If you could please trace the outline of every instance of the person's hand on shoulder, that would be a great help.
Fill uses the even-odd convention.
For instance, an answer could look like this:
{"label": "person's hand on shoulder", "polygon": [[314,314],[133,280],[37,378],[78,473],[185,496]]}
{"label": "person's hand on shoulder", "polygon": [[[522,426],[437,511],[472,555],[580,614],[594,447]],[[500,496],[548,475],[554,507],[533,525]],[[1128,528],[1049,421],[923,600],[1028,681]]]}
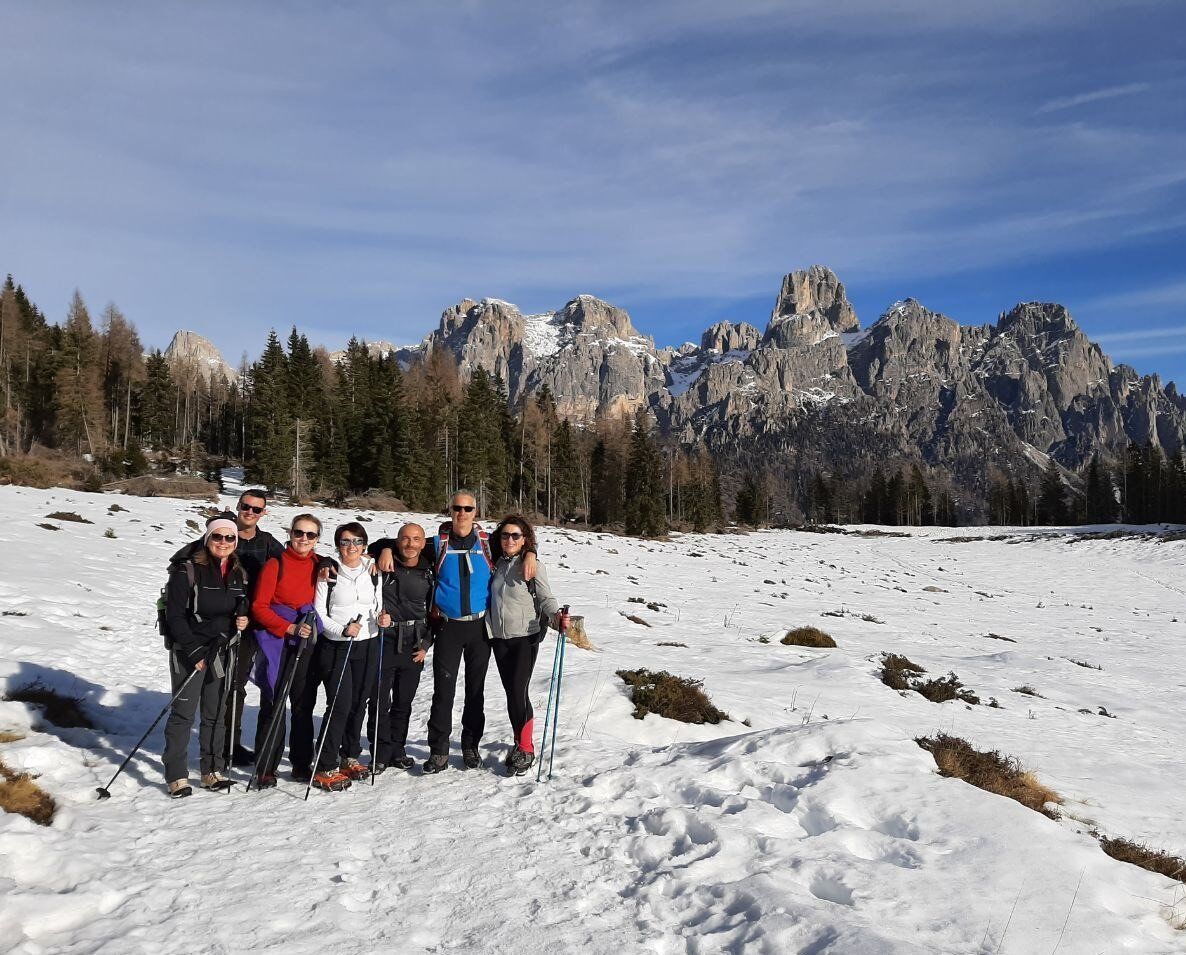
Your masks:
{"label": "person's hand on shoulder", "polygon": [[535,553],[529,551],[524,554],[522,559],[523,575],[525,581],[530,581],[535,579],[537,571],[538,561]]}
{"label": "person's hand on shoulder", "polygon": [[385,548],[381,550],[375,565],[381,573],[390,573],[394,571],[395,567],[394,563],[393,552],[391,548]]}

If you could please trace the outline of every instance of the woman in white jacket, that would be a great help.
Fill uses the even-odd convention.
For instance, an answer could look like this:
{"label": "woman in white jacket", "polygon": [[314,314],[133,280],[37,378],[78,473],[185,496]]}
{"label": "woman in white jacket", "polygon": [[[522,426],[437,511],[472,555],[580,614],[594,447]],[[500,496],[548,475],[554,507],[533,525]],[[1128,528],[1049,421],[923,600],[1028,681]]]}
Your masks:
{"label": "woman in white jacket", "polygon": [[372,561],[364,555],[368,536],[360,523],[351,522],[337,527],[334,537],[338,553],[338,568],[327,580],[319,580],[316,586],[315,607],[324,628],[315,659],[316,678],[326,689],[327,708],[318,745],[320,755],[312,780],[313,786],[331,791],[347,788],[353,779],[359,779],[369,774],[369,768],[360,762],[362,722],[377,672],[377,653],[381,594],[371,567]]}

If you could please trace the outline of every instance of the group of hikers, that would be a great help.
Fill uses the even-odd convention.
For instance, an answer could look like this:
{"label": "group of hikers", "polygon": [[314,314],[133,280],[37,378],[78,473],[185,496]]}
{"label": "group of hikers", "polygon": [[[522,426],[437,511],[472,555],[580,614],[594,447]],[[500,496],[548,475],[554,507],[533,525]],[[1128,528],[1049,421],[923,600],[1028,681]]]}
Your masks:
{"label": "group of hikers", "polygon": [[[353,780],[415,765],[406,749],[412,705],[429,650],[433,655],[433,686],[423,773],[436,774],[448,767],[455,695],[462,661],[465,667],[461,739],[462,762],[467,769],[481,766],[480,742],[485,728],[484,686],[491,654],[501,677],[514,738],[504,763],[509,775],[523,775],[534,762],[534,721],[528,688],[540,644],[548,628],[566,629],[567,613],[552,594],[530,523],[520,514],[507,515],[490,536],[479,526],[475,495],[459,490],[449,501],[449,516],[432,538],[416,523],[403,524],[396,537],[371,542],[361,522],[347,522],[333,530],[336,560],[314,552],[323,532],[321,520],[307,512],[292,518],[285,545],[257,525],[267,512],[267,492],[255,488],[241,493],[236,511],[211,517],[201,538],[172,556],[164,595],[162,628],[169,656],[174,698],[165,727],[164,772],[170,797],[189,797],[188,751],[195,717],[199,724],[201,787],[210,790],[230,789],[229,766],[255,766],[249,787],[274,788],[287,730],[292,780],[332,792],[348,788]],[[253,749],[242,744],[242,719],[248,681],[259,686],[260,702]],[[320,732],[315,740],[314,719],[321,688],[325,706]],[[361,762],[363,732],[369,741],[369,765]]]}

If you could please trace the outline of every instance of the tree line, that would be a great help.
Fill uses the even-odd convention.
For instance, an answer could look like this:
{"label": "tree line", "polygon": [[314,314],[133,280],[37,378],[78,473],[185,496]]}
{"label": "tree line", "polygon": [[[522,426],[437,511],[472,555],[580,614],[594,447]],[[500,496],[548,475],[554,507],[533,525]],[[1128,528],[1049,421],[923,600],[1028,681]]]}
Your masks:
{"label": "tree line", "polygon": [[51,323],[9,275],[0,294],[0,462],[44,447],[90,461],[96,482],[144,473],[152,464],[201,472],[228,460],[244,462],[250,480],[299,498],[342,502],[365,495],[391,496],[418,510],[436,510],[453,487],[473,488],[485,513],[519,509],[553,522],[576,520],[653,537],[672,527],[712,528],[730,516],[742,524],[861,523],[908,525],[1186,522],[1186,460],[1180,452],[1168,460],[1159,448],[1131,446],[1115,461],[1093,460],[1072,483],[1052,460],[1036,487],[1017,476],[996,474],[983,500],[958,499],[950,475],[915,460],[841,476],[813,467],[780,471],[767,460],[677,444],[658,435],[645,408],[578,426],[560,417],[547,389],[508,405],[506,384],[479,368],[466,379],[448,351],[434,350],[409,367],[354,338],[336,358],[294,328],[284,341],[271,331],[256,362],[242,362],[234,379],[142,346],[136,329],[113,303],[104,307],[97,324],[77,291],[62,323]]}

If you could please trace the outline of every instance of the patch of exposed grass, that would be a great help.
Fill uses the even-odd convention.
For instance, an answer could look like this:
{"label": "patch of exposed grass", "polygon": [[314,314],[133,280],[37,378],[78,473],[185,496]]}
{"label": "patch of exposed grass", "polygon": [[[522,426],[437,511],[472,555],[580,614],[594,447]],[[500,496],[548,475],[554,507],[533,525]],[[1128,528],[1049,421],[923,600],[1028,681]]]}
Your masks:
{"label": "patch of exposed grass", "polygon": [[626,619],[632,622],[649,628],[651,625],[646,620],[634,615],[625,615]]}
{"label": "patch of exposed grass", "polygon": [[104,537],[110,539],[116,539],[117,536],[113,528],[109,528],[104,532]]}
{"label": "patch of exposed grass", "polygon": [[990,632],[984,635],[986,638],[1015,643],[1017,642],[1015,639]]}
{"label": "patch of exposed grass", "polygon": [[1102,665],[1095,665],[1088,662],[1067,657],[1067,660],[1080,667],[1100,671],[1102,671]]}
{"label": "patch of exposed grass", "polygon": [[1186,884],[1186,859],[1125,839],[1100,836],[1100,845],[1104,852],[1113,858],[1181,882]]}
{"label": "patch of exposed grass", "polygon": [[979,697],[971,690],[963,685],[954,672],[949,672],[946,676],[928,679],[921,678],[927,670],[900,654],[884,653],[882,659],[881,681],[886,685],[898,691],[913,691],[932,702],[939,703],[955,700],[974,705],[980,703]]}
{"label": "patch of exposed grass", "polygon": [[38,786],[30,774],[15,772],[0,759],[0,809],[25,816],[34,822],[43,825],[50,825],[56,811],[56,805],[52,797]]}
{"label": "patch of exposed grass", "polygon": [[48,523],[42,522],[36,525],[46,530],[55,531],[61,530],[59,526]]}
{"label": "patch of exposed grass", "polygon": [[687,648],[687,644],[681,642],[671,641],[658,642],[656,645],[662,647],[666,647]]}
{"label": "patch of exposed grass", "polygon": [[67,522],[71,522],[89,524],[94,523],[74,512],[57,511],[46,515],[47,519],[57,520]]}
{"label": "patch of exposed grass", "polygon": [[1012,692],[1038,698],[1044,698],[1043,695],[1030,685],[1024,685],[1012,688]]}
{"label": "patch of exposed grass", "polygon": [[915,738],[918,745],[932,754],[941,775],[960,779],[986,791],[1013,799],[1025,806],[1051,818],[1058,818],[1058,813],[1046,806],[1061,803],[1061,797],[1038,781],[1031,773],[1023,770],[1015,758],[1002,755],[999,751],[979,751],[964,739],[941,733],[934,736]]}
{"label": "patch of exposed grass", "polygon": [[7,610],[0,612],[0,616],[13,617],[25,617],[29,615],[26,611],[14,610]]}
{"label": "patch of exposed grass", "polygon": [[911,676],[926,673],[925,669],[903,655],[891,653],[884,653],[882,657],[882,664],[881,679],[884,684],[895,690],[901,691],[911,689],[909,682]]}
{"label": "patch of exposed grass", "polygon": [[47,721],[61,728],[94,728],[94,724],[83,709],[83,700],[79,697],[72,697],[48,687],[39,680],[34,681],[6,692],[4,699],[11,702],[20,702],[39,707]]}
{"label": "patch of exposed grass", "polygon": [[796,628],[789,631],[782,637],[780,644],[816,648],[834,648],[838,645],[830,635],[816,627],[806,626]]}
{"label": "patch of exposed grass", "polygon": [[666,671],[655,672],[644,669],[617,671],[617,675],[631,688],[631,700],[634,705],[633,717],[641,720],[649,713],[691,724],[716,724],[729,719],[728,715],[714,706],[702,689],[702,681],[676,676]]}
{"label": "patch of exposed grass", "polygon": [[112,503],[108,509],[108,513],[112,513],[127,512],[128,509],[123,507],[117,503]]}

